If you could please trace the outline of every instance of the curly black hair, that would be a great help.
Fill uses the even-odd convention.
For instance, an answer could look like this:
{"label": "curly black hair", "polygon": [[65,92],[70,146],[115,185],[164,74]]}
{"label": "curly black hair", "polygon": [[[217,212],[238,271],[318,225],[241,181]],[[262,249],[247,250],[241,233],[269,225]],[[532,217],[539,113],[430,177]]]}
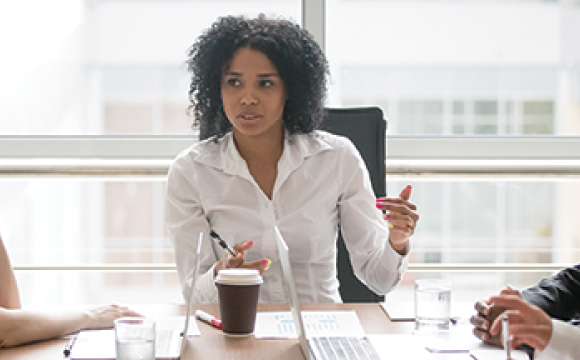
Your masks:
{"label": "curly black hair", "polygon": [[228,16],[219,18],[198,38],[188,51],[187,67],[192,73],[189,91],[190,109],[194,114],[193,127],[199,126],[200,140],[215,136],[219,138],[226,134],[232,127],[223,110],[221,95],[221,82],[222,72],[227,68],[233,57],[234,52],[241,47],[245,47],[262,52],[273,63],[285,85],[286,92],[288,96],[283,113],[283,123],[289,133],[310,133],[319,127],[324,117],[323,103],[326,92],[328,68],[327,60],[321,49],[309,33],[292,22],[282,19],[268,19],[263,14],[253,19],[242,17]]}

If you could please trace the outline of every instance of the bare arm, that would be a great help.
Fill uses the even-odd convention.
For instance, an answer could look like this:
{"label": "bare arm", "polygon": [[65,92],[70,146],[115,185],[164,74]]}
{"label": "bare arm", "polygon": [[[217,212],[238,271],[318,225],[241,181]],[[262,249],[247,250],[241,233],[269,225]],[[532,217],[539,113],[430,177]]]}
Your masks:
{"label": "bare arm", "polygon": [[83,329],[94,329],[109,328],[113,326],[113,320],[120,317],[127,316],[141,316],[141,315],[125,307],[114,305],[95,307],[85,311],[52,312],[46,311],[16,310],[9,310],[0,308],[0,347],[8,347],[35,341],[54,338],[79,331]]}
{"label": "bare arm", "polygon": [[7,309],[19,309],[21,305],[19,293],[14,273],[6,250],[0,234],[0,307]]}
{"label": "bare arm", "polygon": [[82,329],[95,329],[112,327],[114,319],[125,316],[139,316],[141,315],[127,308],[116,305],[110,305],[97,307],[84,311],[78,311],[58,312],[21,310],[21,304],[17,284],[7,253],[0,235],[0,348],[14,346],[19,344],[58,337],[67,334],[76,332]]}

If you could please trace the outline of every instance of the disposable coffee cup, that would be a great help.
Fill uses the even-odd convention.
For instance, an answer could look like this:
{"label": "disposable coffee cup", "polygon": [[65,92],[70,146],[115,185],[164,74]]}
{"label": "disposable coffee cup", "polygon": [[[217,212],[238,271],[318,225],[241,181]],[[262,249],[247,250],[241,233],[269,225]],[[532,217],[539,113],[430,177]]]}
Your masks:
{"label": "disposable coffee cup", "polygon": [[249,336],[253,334],[254,330],[260,286],[263,280],[258,270],[242,269],[226,269],[220,270],[215,280],[218,291],[222,329],[225,335],[229,336],[240,337]]}

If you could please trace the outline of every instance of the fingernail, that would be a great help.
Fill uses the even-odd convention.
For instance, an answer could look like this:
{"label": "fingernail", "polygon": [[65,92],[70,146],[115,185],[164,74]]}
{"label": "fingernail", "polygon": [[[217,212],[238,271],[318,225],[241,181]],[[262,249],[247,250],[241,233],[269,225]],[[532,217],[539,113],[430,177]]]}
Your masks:
{"label": "fingernail", "polygon": [[247,245],[253,246],[253,241],[249,241],[248,240]]}
{"label": "fingernail", "polygon": [[389,220],[390,218],[390,214],[384,214],[383,217],[385,220]]}
{"label": "fingernail", "polygon": [[390,223],[388,223],[388,228],[390,229],[394,228],[394,225]]}
{"label": "fingernail", "polygon": [[412,189],[412,186],[411,185],[407,185],[406,188],[408,189]]}
{"label": "fingernail", "polygon": [[267,259],[264,259],[262,262],[265,267],[264,266],[264,271],[268,270],[271,264],[271,260]]}
{"label": "fingernail", "polygon": [[384,205],[384,201],[381,199],[376,199],[376,206],[379,208],[383,207],[381,206]]}

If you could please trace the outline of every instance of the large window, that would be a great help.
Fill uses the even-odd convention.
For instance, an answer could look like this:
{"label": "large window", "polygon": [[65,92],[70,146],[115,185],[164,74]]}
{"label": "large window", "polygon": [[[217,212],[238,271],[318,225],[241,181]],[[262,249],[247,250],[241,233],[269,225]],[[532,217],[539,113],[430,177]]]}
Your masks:
{"label": "large window", "polygon": [[[420,139],[446,138],[454,149],[438,160],[452,162],[468,157],[471,164],[497,159],[498,154],[489,152],[472,153],[468,141],[529,137],[535,139],[580,135],[580,102],[578,97],[580,54],[562,49],[577,48],[580,43],[580,28],[580,7],[561,2],[437,1],[351,1],[327,0],[326,49],[332,66],[333,80],[330,90],[330,103],[335,106],[379,105],[388,121],[388,142],[415,138],[415,148],[407,147],[411,154],[393,152],[387,154],[387,173],[388,192],[394,196],[409,182],[416,188],[412,198],[419,206],[421,218],[413,243],[412,264],[450,271],[474,264],[481,264],[481,270],[502,264],[507,268],[511,265],[569,263],[577,262],[580,246],[580,226],[568,213],[579,200],[580,181],[563,178],[549,172],[518,176],[485,176],[485,164],[476,175],[465,167],[457,172],[449,171],[444,178],[431,176],[429,165],[407,175],[398,168],[412,168],[411,161],[423,157],[437,163]],[[535,272],[518,274],[496,271],[460,274],[447,272],[445,276],[453,277],[458,288],[491,293],[508,283],[525,286],[537,281],[540,274]],[[518,153],[515,141],[512,149],[500,157],[515,160],[531,161],[535,155]],[[397,291],[407,296],[414,276],[408,275]],[[547,165],[556,163],[559,155],[550,158],[551,147],[545,147],[544,159]],[[540,33],[536,26],[539,20],[545,25]],[[516,19],[519,25],[516,29],[508,19]],[[366,19],[354,24],[355,17]],[[559,16],[564,11],[570,16]]]}

